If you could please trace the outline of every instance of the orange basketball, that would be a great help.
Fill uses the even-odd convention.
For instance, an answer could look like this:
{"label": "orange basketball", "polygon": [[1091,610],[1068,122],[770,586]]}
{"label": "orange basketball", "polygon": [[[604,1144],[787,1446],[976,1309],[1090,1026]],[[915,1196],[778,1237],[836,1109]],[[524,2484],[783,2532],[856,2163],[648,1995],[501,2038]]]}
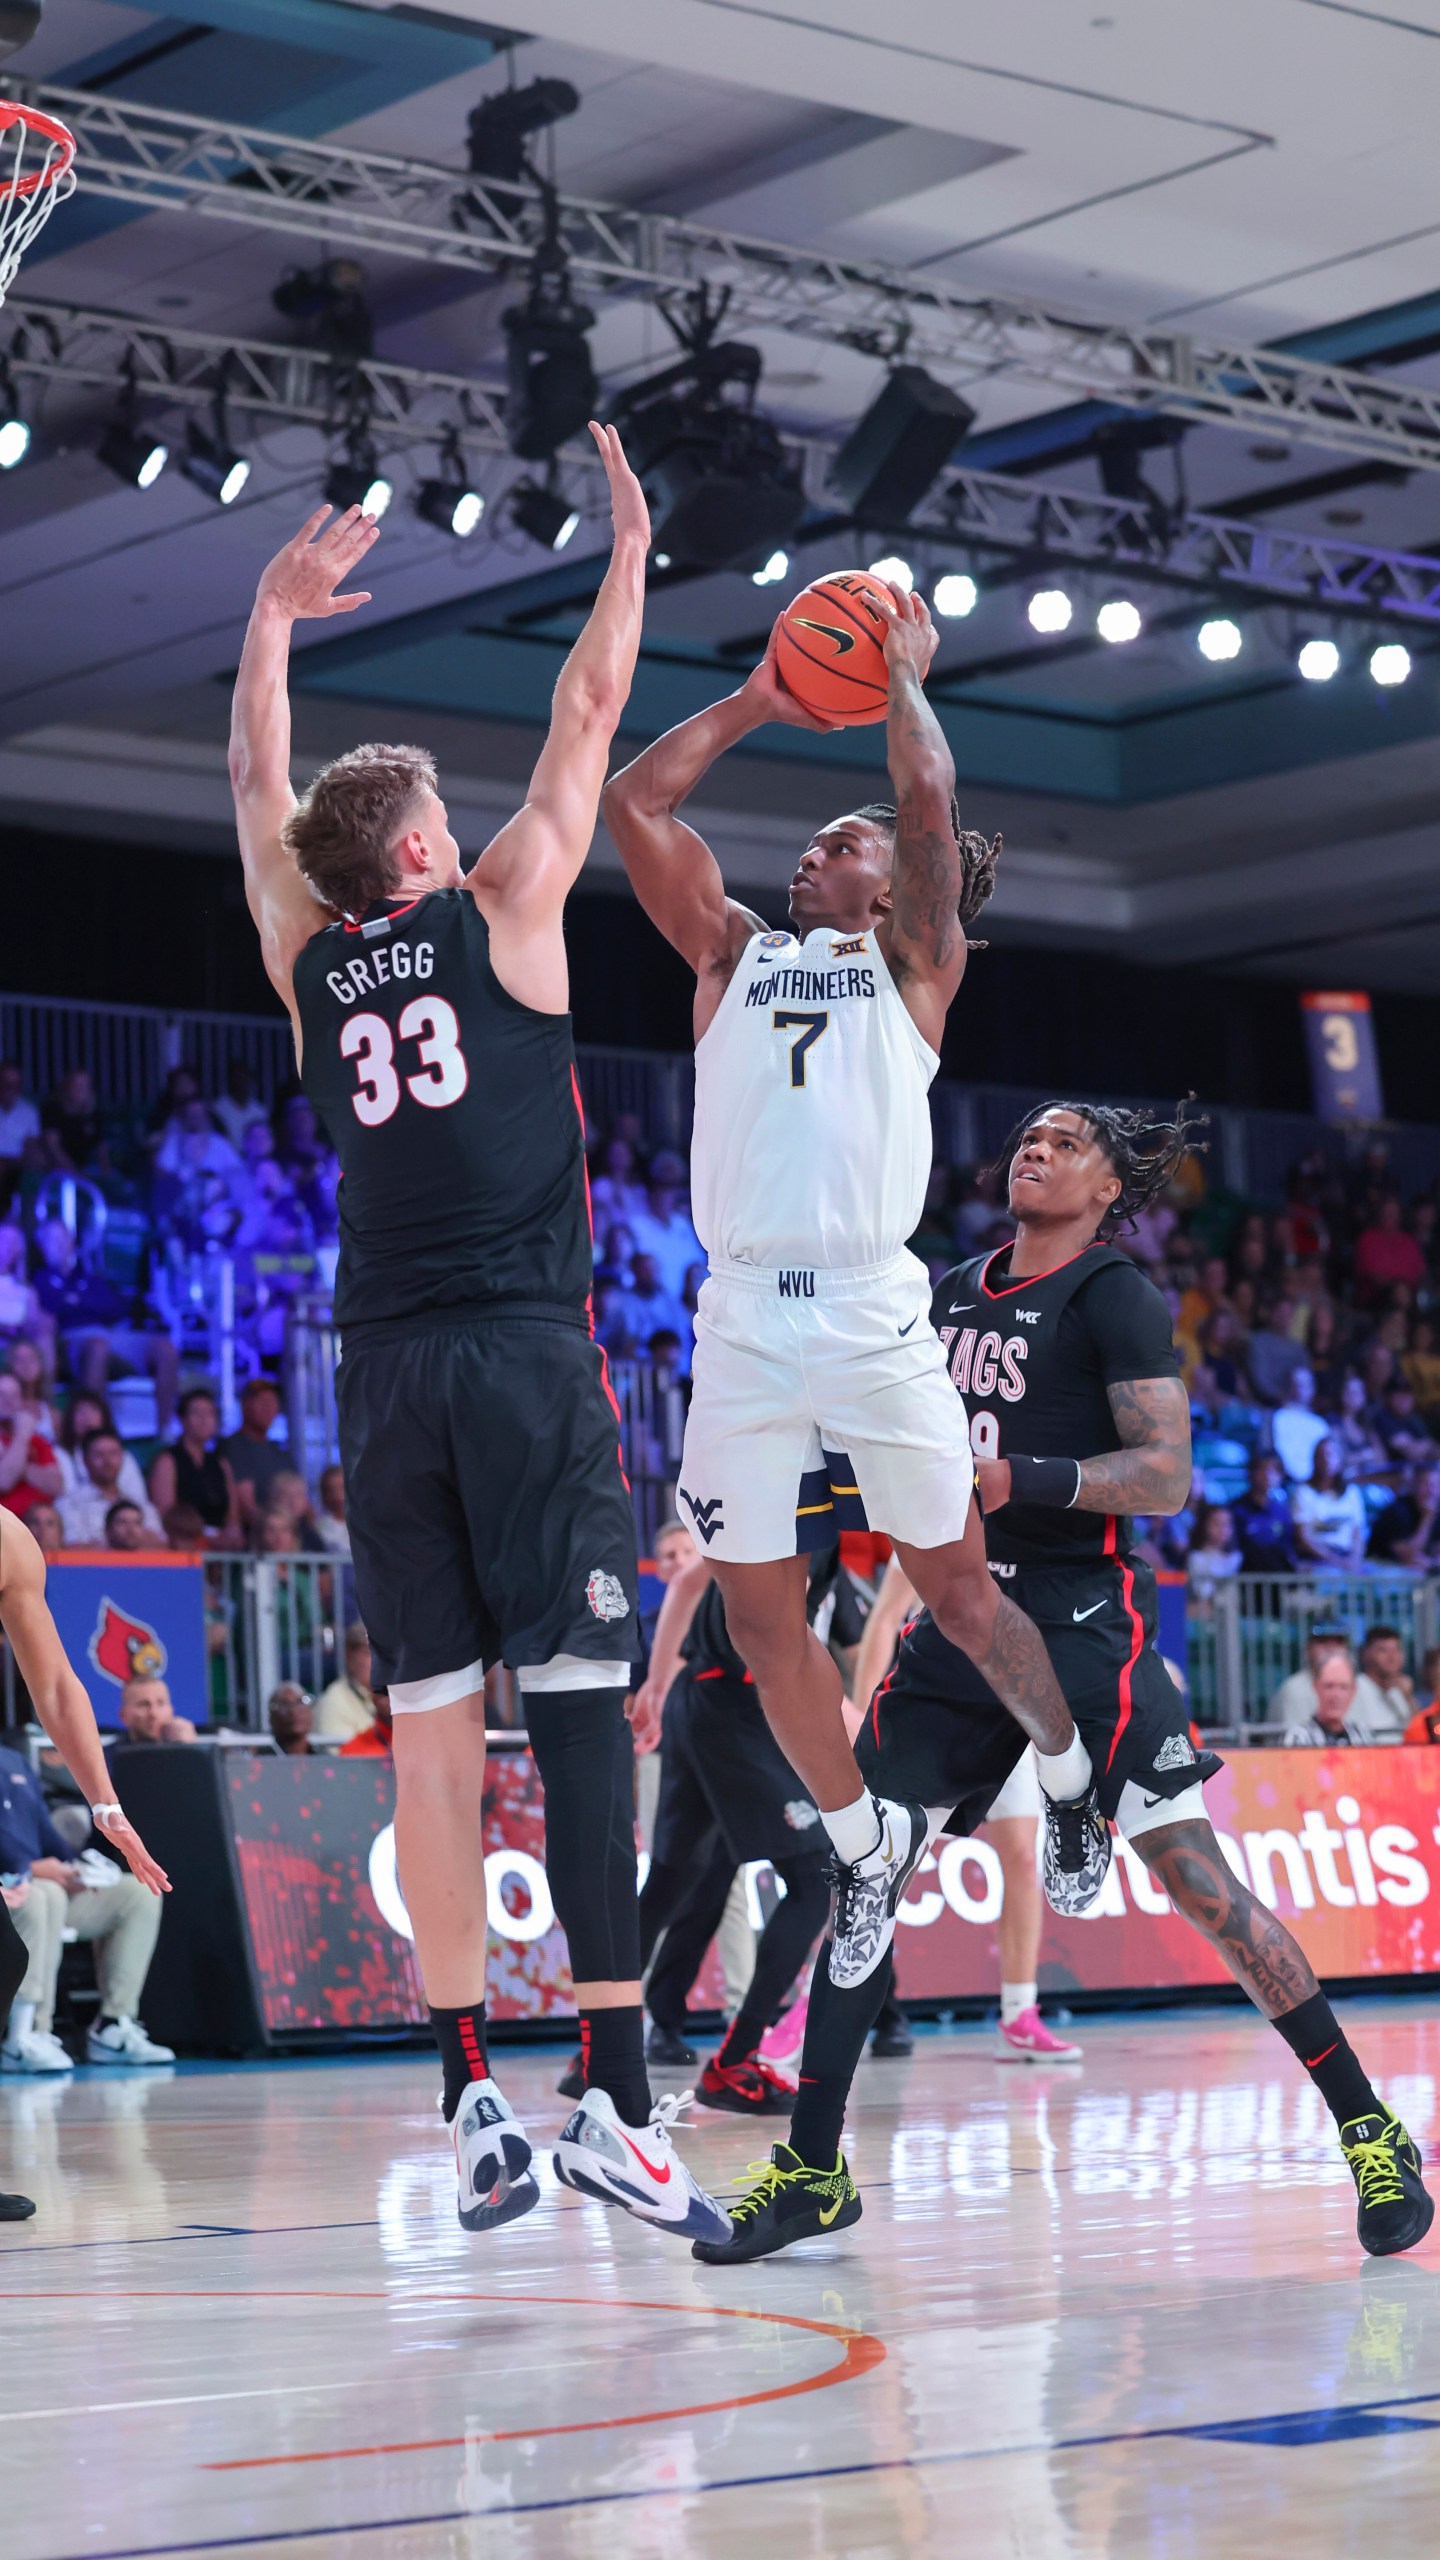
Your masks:
{"label": "orange basketball", "polygon": [[778,628],[777,663],[784,686],[808,712],[845,726],[878,722],[886,716],[888,687],[883,644],[890,620],[884,608],[894,601],[884,583],[867,571],[833,572],[811,583],[786,606]]}

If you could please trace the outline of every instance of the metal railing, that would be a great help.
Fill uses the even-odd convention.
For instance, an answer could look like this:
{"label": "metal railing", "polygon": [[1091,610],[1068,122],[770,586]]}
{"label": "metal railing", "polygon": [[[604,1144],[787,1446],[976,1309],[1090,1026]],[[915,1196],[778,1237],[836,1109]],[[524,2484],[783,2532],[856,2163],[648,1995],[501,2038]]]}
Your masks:
{"label": "metal railing", "polygon": [[1243,1575],[1218,1586],[1211,1604],[1203,1609],[1192,1602],[1187,1615],[1188,1671],[1192,1712],[1203,1726],[1265,1725],[1270,1700],[1283,1681],[1304,1667],[1307,1638],[1316,1626],[1344,1628],[1357,1652],[1371,1626],[1392,1625],[1398,1630],[1414,1668],[1440,1635],[1440,1587],[1432,1576],[1381,1566],[1364,1572],[1279,1577]]}
{"label": "metal railing", "polygon": [[268,1701],[279,1682],[292,1680],[317,1697],[343,1667],[343,1627],[356,1616],[352,1568],[346,1559],[309,1556],[258,1557],[209,1556],[204,1563],[208,1721],[254,1731],[266,1730]]}
{"label": "metal railing", "polygon": [[229,1065],[238,1060],[249,1066],[267,1103],[294,1072],[293,1042],[287,1018],[166,1009],[0,994],[0,1054],[19,1064],[26,1092],[43,1096],[53,1091],[66,1071],[88,1069],[103,1106],[153,1104],[172,1066],[190,1065],[208,1095],[222,1093]]}

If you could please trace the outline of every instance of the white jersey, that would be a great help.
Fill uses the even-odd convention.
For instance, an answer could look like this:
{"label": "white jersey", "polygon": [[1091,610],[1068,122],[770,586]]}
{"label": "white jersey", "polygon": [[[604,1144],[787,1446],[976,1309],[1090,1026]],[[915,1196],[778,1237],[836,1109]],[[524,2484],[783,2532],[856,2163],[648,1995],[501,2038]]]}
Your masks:
{"label": "white jersey", "polygon": [[889,1263],[919,1224],[933,1157],[928,1090],[940,1063],[910,1016],[872,931],[847,937],[835,928],[818,928],[800,941],[790,932],[766,932],[751,938],[696,1053],[696,1104],[691,1166],[694,1225],[712,1263],[850,1270]]}

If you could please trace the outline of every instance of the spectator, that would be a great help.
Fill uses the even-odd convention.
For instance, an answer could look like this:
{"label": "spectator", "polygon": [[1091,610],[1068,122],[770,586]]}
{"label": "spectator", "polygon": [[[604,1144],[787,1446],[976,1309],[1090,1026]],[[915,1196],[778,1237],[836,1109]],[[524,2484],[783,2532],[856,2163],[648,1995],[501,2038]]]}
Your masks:
{"label": "spectator", "polygon": [[1422,1286],[1426,1277],[1425,1257],[1417,1239],[1403,1230],[1400,1200],[1392,1192],[1381,1199],[1370,1223],[1365,1224],[1356,1240],[1354,1252],[1355,1295],[1359,1305],[1370,1305],[1395,1282],[1407,1282],[1413,1289]]}
{"label": "spectator", "polygon": [[1440,1419],[1440,1339],[1435,1322],[1429,1316],[1418,1316],[1413,1327],[1410,1348],[1402,1358],[1402,1369],[1414,1391],[1418,1409],[1428,1426]]}
{"label": "spectator", "polygon": [[297,1526],[286,1511],[268,1506],[260,1515],[250,1542],[251,1551],[257,1555],[278,1557],[297,1555],[302,1552],[300,1535]]}
{"label": "spectator", "polygon": [[54,1328],[34,1289],[25,1276],[26,1246],[22,1227],[8,1219],[0,1224],[0,1352],[5,1352],[22,1339],[32,1339],[41,1347],[48,1372],[54,1373]]}
{"label": "spectator", "polygon": [[188,1553],[203,1552],[206,1542],[205,1525],[198,1511],[188,1504],[177,1503],[168,1507],[162,1514],[162,1523],[167,1547],[173,1552]]}
{"label": "spectator", "polygon": [[376,1706],[371,1684],[372,1660],[369,1636],[363,1624],[356,1620],[345,1629],[343,1670],[323,1691],[315,1704],[314,1729],[319,1736],[347,1741],[366,1732],[375,1722]]}
{"label": "spectator", "polygon": [[1281,1577],[1294,1572],[1295,1558],[1290,1500],[1281,1463],[1274,1451],[1259,1451],[1251,1458],[1247,1490],[1233,1507],[1232,1516],[1241,1556],[1241,1572]]}
{"label": "spectator", "polygon": [[1327,1300],[1321,1300],[1312,1307],[1306,1334],[1306,1358],[1315,1380],[1315,1403],[1321,1411],[1333,1414],[1338,1407],[1345,1374],[1340,1324],[1335,1307]]}
{"label": "spectator", "polygon": [[40,1115],[33,1101],[24,1095],[21,1071],[12,1061],[2,1061],[0,1065],[0,1206],[8,1202],[18,1182],[27,1153],[34,1154],[41,1129]]}
{"label": "spectator", "polygon": [[109,1551],[130,1553],[151,1550],[164,1543],[163,1530],[158,1538],[152,1535],[141,1509],[131,1501],[121,1498],[111,1504],[105,1515],[102,1538],[97,1542]]}
{"label": "spectator", "polygon": [[333,1462],[322,1469],[319,1479],[319,1508],[315,1515],[315,1524],[324,1550],[333,1555],[348,1559],[351,1549],[346,1510],[346,1495],[343,1467]]}
{"label": "spectator", "polygon": [[218,1449],[219,1413],[215,1397],[207,1387],[190,1388],[179,1401],[180,1437],[156,1455],[150,1473],[150,1497],[162,1517],[179,1501],[199,1514],[206,1544],[230,1550],[243,1544],[238,1490],[231,1465]]}
{"label": "spectator", "polygon": [[1317,1627],[1312,1630],[1306,1644],[1306,1666],[1283,1681],[1270,1698],[1266,1711],[1266,1721],[1273,1725],[1298,1725],[1313,1717],[1316,1710],[1318,1673],[1328,1656],[1338,1650],[1350,1659],[1350,1640],[1341,1628]]}
{"label": "spectator", "polygon": [[1420,1692],[1426,1703],[1420,1707],[1407,1728],[1404,1739],[1409,1744],[1440,1744],[1440,1645],[1429,1649],[1422,1658]]}
{"label": "spectator", "polygon": [[33,1428],[54,1444],[59,1426],[45,1394],[46,1381],[45,1366],[37,1343],[22,1335],[11,1345],[4,1364],[21,1384],[21,1410],[29,1416]]}
{"label": "spectator", "polygon": [[1231,1511],[1227,1505],[1205,1503],[1197,1516],[1187,1563],[1187,1578],[1191,1598],[1202,1611],[1211,1610],[1217,1585],[1232,1578],[1241,1571],[1242,1558]]}
{"label": "spectator", "polygon": [[1251,1336],[1248,1353],[1248,1365],[1251,1382],[1259,1401],[1276,1408],[1286,1401],[1294,1371],[1305,1364],[1304,1349],[1293,1333],[1294,1301],[1283,1295],[1270,1304],[1259,1327]]}
{"label": "spectator", "polygon": [[27,1527],[46,1557],[50,1558],[62,1552],[64,1547],[63,1527],[54,1501],[40,1499],[31,1504],[25,1516]]}
{"label": "spectator", "polygon": [[314,1756],[311,1737],[314,1720],[314,1702],[299,1683],[287,1681],[279,1684],[270,1697],[267,1711],[270,1730],[280,1752],[286,1756]]}
{"label": "spectator", "polygon": [[672,1334],[680,1344],[693,1350],[693,1324],[682,1300],[666,1287],[658,1261],[650,1252],[637,1252],[632,1268],[632,1287],[625,1301],[625,1317],[632,1338],[640,1349],[647,1349],[653,1336],[662,1331]]}
{"label": "spectator", "polygon": [[179,1370],[178,1353],[172,1337],[130,1321],[127,1301],[107,1276],[82,1264],[73,1235],[61,1220],[51,1219],[41,1227],[37,1242],[42,1263],[35,1282],[37,1295],[65,1347],[74,1378],[93,1392],[101,1392],[109,1375],[147,1372],[155,1381],[158,1431],[167,1432],[172,1417]]}
{"label": "spectator", "polygon": [[1296,1544],[1300,1557],[1328,1567],[1357,1569],[1363,1561],[1369,1521],[1360,1487],[1347,1482],[1340,1443],[1328,1435],[1317,1444],[1309,1482],[1295,1490],[1292,1507]]}
{"label": "spectator", "polygon": [[198,1094],[184,1102],[168,1124],[153,1158],[156,1175],[183,1182],[204,1174],[213,1174],[230,1183],[238,1172],[241,1160],[237,1148],[219,1128],[206,1101]]}
{"label": "spectator", "polygon": [[1310,1478],[1316,1447],[1327,1435],[1327,1424],[1314,1410],[1315,1378],[1309,1367],[1301,1364],[1291,1372],[1286,1400],[1269,1415],[1266,1428],[1271,1446],[1279,1457],[1288,1482],[1293,1485],[1305,1484]]}
{"label": "spectator", "polygon": [[253,1122],[245,1133],[236,1170],[231,1177],[231,1186],[240,1216],[234,1239],[236,1252],[250,1252],[267,1229],[277,1202],[292,1196],[290,1182],[276,1159],[274,1136],[267,1119]]}
{"label": "spectator", "polygon": [[1352,1481],[1365,1482],[1385,1473],[1388,1465],[1386,1452],[1372,1424],[1369,1400],[1364,1379],[1358,1372],[1348,1371],[1341,1386],[1339,1410],[1333,1433],[1339,1442],[1348,1475]]}
{"label": "spectator", "polygon": [[1287,1727],[1282,1740],[1286,1747],[1350,1745],[1366,1738],[1351,1720],[1357,1705],[1357,1677],[1348,1652],[1331,1651],[1322,1662],[1315,1679],[1316,1703],[1313,1714],[1301,1723]]}
{"label": "spectator", "polygon": [[163,1676],[134,1676],[122,1686],[119,1717],[125,1741],[136,1746],[191,1744],[198,1738],[195,1723],[175,1710],[169,1687]]}
{"label": "spectator", "polygon": [[[76,1390],[69,1399],[55,1445],[62,1478],[61,1494],[82,1490],[88,1482],[83,1457],[84,1440],[95,1430],[104,1430],[119,1437],[107,1399],[84,1390]],[[116,1494],[145,1508],[147,1497],[145,1481],[136,1458],[126,1450],[116,1488]]]}
{"label": "spectator", "polygon": [[657,1154],[652,1163],[645,1207],[634,1211],[629,1222],[635,1240],[637,1261],[646,1256],[653,1258],[662,1288],[678,1302],[687,1272],[694,1261],[705,1258],[684,1200],[685,1167],[682,1158],[667,1151]]}
{"label": "spectator", "polygon": [[377,1692],[375,1696],[375,1711],[373,1721],[366,1729],[354,1735],[341,1746],[339,1757],[366,1757],[393,1758],[393,1731],[389,1693]]}
{"label": "spectator", "polygon": [[279,1388],[269,1376],[260,1374],[247,1381],[241,1393],[241,1426],[220,1444],[219,1454],[228,1465],[237,1491],[241,1526],[252,1538],[277,1475],[290,1470],[289,1453],[269,1436],[283,1408]]}
{"label": "spectator", "polygon": [[35,1429],[31,1416],[23,1408],[21,1382],[9,1372],[0,1373],[0,1505],[22,1519],[39,1499],[53,1501],[60,1494],[63,1478],[52,1444]]}
{"label": "spectator", "polygon": [[1408,1485],[1374,1520],[1369,1545],[1370,1556],[1378,1560],[1392,1563],[1409,1570],[1433,1570],[1440,1566],[1440,1465],[1433,1462],[1412,1470]]}
{"label": "spectator", "polygon": [[1375,1743],[1398,1743],[1403,1739],[1417,1708],[1414,1685],[1406,1671],[1403,1641],[1397,1627],[1376,1623],[1367,1630],[1360,1649],[1360,1669],[1357,1684],[1357,1708],[1365,1740]]}
{"label": "spectator", "polygon": [[199,1079],[189,1066],[178,1064],[168,1070],[160,1093],[147,1116],[147,1149],[153,1156],[163,1144],[188,1105],[201,1098]]}
{"label": "spectator", "polygon": [[295,1529],[301,1553],[322,1554],[327,1552],[326,1544],[315,1523],[314,1507],[304,1477],[292,1467],[287,1466],[273,1477],[266,1506],[267,1511],[282,1513]]}
{"label": "spectator", "polygon": [[92,2064],[168,2064],[175,2054],[148,2039],[137,2015],[160,1924],[161,1902],[138,1878],[114,1868],[104,1883],[91,1880],[106,1863],[97,1851],[79,1863],[46,1809],[36,1780],[20,1753],[0,1748],[0,1869],[20,1880],[7,1899],[12,1920],[26,1946],[30,1963],[8,2016],[0,2062],[6,2070],[37,2074],[68,2072],[74,2064],[53,2032],[54,2002],[65,1933],[94,1946],[101,2009],[87,2036],[86,2059]]}
{"label": "spectator", "polygon": [[241,1151],[249,1129],[256,1125],[269,1127],[265,1107],[257,1098],[255,1077],[249,1065],[242,1059],[232,1057],[227,1066],[225,1091],[213,1104],[214,1117],[234,1148]]}
{"label": "spectator", "polygon": [[1390,1467],[1422,1465],[1429,1462],[1435,1455],[1435,1442],[1416,1411],[1415,1389],[1403,1373],[1396,1373],[1389,1381],[1374,1420],[1375,1429]]}
{"label": "spectator", "polygon": [[92,1078],[88,1070],[74,1067],[63,1076],[56,1093],[42,1106],[40,1156],[47,1168],[75,1174],[91,1172],[104,1176],[109,1172],[109,1160]]}
{"label": "spectator", "polygon": [[634,1152],[624,1139],[612,1137],[604,1148],[600,1170],[591,1189],[592,1213],[597,1233],[614,1224],[623,1224],[648,1205],[645,1188],[638,1178]]}
{"label": "spectator", "polygon": [[126,1451],[117,1433],[102,1427],[90,1432],[82,1445],[83,1473],[72,1491],[61,1494],[58,1505],[67,1546],[100,1548],[107,1544],[106,1521],[112,1507],[124,1499],[141,1512],[149,1544],[163,1544],[164,1534],[159,1515],[143,1492],[139,1503],[125,1493],[121,1480]]}

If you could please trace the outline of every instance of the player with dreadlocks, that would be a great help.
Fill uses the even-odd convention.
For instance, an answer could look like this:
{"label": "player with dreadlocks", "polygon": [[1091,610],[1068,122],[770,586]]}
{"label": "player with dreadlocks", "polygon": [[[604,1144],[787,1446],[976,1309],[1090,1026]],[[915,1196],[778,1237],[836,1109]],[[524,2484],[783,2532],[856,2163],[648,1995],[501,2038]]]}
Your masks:
{"label": "player with dreadlocks", "polygon": [[922,685],[937,640],[924,600],[895,586],[889,609],[887,755],[895,802],[853,809],[812,836],[789,887],[791,931],[774,932],[728,897],[713,853],[676,813],[717,755],[768,719],[823,729],[783,689],[771,649],[741,690],[660,739],[607,787],[602,808],[642,906],[697,973],[693,1214],[711,1268],[697,1310],[694,1380],[677,1496],[719,1584],[731,1644],[752,1673],[776,1741],[821,1813],[840,1871],[831,1971],[842,1987],[875,1977],[893,1936],[896,1904],[926,1845],[924,1805],[886,1800],[861,1786],[843,1721],[840,1672],[806,1623],[807,1550],[830,1546],[853,1504],[893,1538],[916,1590],[1014,1718],[1017,1748],[1035,1740],[1042,1783],[1057,1807],[1046,1842],[1066,1890],[1098,1891],[1109,1846],[1094,1808],[1093,1772],[1037,1632],[988,1575],[967,1431],[928,1319],[929,1276],[905,1243],[918,1224],[933,1154],[927,1093],[968,953],[965,926],[991,892],[997,848],[959,830],[950,752]]}
{"label": "player with dreadlocks", "polygon": [[[1194,1136],[1183,1107],[1170,1124],[1091,1104],[1051,1103],[1018,1125],[1001,1160],[1017,1230],[1012,1244],[964,1263],[937,1282],[931,1312],[955,1388],[968,1412],[990,1569],[1038,1626],[1099,1778],[1099,1805],[1290,2047],[1333,2114],[1357,2189],[1359,2241],[1374,2256],[1412,2248],[1434,2217],[1415,2144],[1370,2084],[1294,1938],[1232,1873],[1206,1813],[1202,1785],[1221,1763],[1192,1744],[1184,1700],[1157,1652],[1155,1577],[1130,1550],[1130,1515],[1178,1513],[1192,1482],[1188,1405],[1162,1294],[1110,1237],[1167,1185]],[[931,1830],[969,1834],[985,1819],[1024,1750],[1024,1737],[985,1679],[925,1611],[905,1631],[894,1670],[876,1691],[855,1749],[863,1776],[877,1792],[925,1804]],[[790,2144],[776,2146],[761,2183],[733,2209],[730,2242],[696,2244],[695,2254],[716,2262],[749,2259],[859,2218],[860,2199],[840,2150],[845,2103],[882,1986],[836,1987],[822,1955],[815,1969]]]}

